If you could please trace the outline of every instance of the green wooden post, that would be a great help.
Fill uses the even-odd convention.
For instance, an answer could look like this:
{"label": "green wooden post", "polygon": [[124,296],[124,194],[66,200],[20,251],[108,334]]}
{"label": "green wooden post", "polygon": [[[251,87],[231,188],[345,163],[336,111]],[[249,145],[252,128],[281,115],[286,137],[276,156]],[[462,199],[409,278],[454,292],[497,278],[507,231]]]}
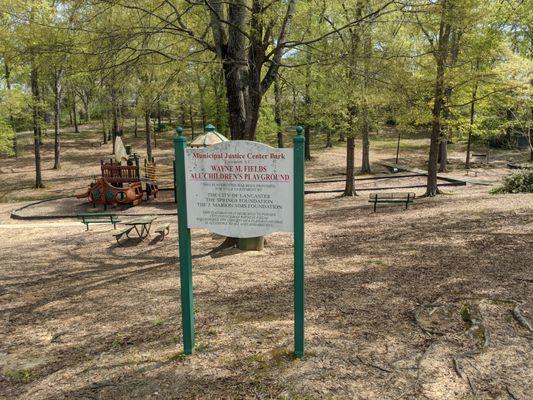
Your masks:
{"label": "green wooden post", "polygon": [[178,194],[178,222],[179,244],[180,268],[181,297],[182,313],[182,319],[184,354],[192,354],[194,347],[194,309],[193,302],[192,269],[191,244],[190,230],[187,226],[187,208],[186,199],[185,170],[185,150],[187,142],[186,138],[182,136],[179,129],[180,136],[174,137],[175,161],[175,177],[176,187]]}
{"label": "green wooden post", "polygon": [[294,355],[299,358],[304,357],[304,160],[305,138],[302,134],[303,128],[299,125],[296,129],[297,135],[293,138],[294,164]]}

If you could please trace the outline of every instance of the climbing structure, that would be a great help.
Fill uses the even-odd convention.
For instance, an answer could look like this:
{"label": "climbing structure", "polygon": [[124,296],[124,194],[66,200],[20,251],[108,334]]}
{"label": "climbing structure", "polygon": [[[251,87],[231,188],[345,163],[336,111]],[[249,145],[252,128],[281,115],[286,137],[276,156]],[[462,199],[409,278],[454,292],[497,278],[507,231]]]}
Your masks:
{"label": "climbing structure", "polygon": [[134,182],[129,184],[128,187],[118,187],[114,186],[103,177],[98,179],[95,183],[92,183],[85,193],[80,194],[75,197],[80,198],[88,198],[88,201],[93,204],[93,208],[98,204],[104,204],[104,209],[109,205],[117,206],[118,205],[137,205],[141,203],[143,194],[141,182]]}

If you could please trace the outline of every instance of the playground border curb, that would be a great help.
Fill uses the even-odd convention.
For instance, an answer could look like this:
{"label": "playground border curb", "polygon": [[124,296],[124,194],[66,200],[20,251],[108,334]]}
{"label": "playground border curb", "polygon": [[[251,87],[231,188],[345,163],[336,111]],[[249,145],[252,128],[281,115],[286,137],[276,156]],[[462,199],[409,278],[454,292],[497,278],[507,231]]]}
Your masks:
{"label": "playground border curb", "polygon": [[[11,219],[20,220],[32,220],[67,219],[78,218],[78,214],[69,214],[47,215],[34,215],[24,216],[19,214],[19,212],[25,209],[47,202],[75,197],[75,194],[70,196],[60,196],[42,200],[32,202],[25,205],[17,208],[11,211],[10,216]],[[177,216],[177,211],[175,212],[171,212],[159,213],[155,212],[149,213],[121,213],[120,215],[131,217],[146,216]]]}

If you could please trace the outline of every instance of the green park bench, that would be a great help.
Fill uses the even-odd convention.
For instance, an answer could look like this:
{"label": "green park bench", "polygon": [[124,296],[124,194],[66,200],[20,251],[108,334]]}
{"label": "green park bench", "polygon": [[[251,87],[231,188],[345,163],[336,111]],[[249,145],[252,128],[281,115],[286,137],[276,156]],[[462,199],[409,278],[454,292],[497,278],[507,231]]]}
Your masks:
{"label": "green park bench", "polygon": [[376,212],[377,204],[380,203],[400,203],[405,204],[405,208],[408,209],[408,206],[411,202],[413,205],[415,197],[415,193],[409,192],[411,193],[373,193],[369,195],[369,199],[368,201],[374,204],[374,212]]}
{"label": "green park bench", "polygon": [[77,217],[82,219],[82,223],[86,225],[88,231],[89,229],[89,224],[93,223],[109,223],[113,224],[115,230],[116,228],[116,224],[120,222],[117,215],[113,213],[79,213]]}

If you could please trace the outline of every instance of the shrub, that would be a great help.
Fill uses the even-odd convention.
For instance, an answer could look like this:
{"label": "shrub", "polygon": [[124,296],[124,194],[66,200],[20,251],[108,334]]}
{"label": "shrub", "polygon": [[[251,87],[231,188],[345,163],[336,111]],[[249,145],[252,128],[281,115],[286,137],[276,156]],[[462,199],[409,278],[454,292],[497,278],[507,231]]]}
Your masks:
{"label": "shrub", "polygon": [[533,193],[533,170],[527,169],[523,169],[525,170],[518,171],[504,178],[502,185],[492,190],[491,193],[495,194],[504,193]]}
{"label": "shrub", "polygon": [[156,131],[154,132],[165,132],[173,128],[172,127],[172,126],[168,124],[164,123],[161,123],[156,126],[154,130]]}

